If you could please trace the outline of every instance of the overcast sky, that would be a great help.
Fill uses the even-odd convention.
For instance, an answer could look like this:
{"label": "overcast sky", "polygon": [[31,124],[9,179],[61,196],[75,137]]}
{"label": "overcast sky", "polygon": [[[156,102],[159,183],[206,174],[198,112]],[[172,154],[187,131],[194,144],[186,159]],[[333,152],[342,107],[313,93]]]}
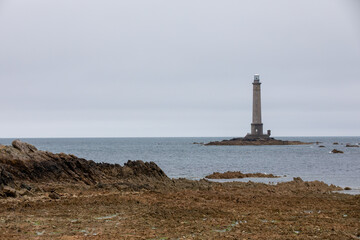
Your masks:
{"label": "overcast sky", "polygon": [[131,0],[127,1],[61,0],[0,0],[0,137],[119,137],[184,136],[243,136],[250,131],[253,74],[259,73],[262,84],[262,113],[264,130],[271,129],[274,136],[360,136],[360,0],[248,0],[244,1],[236,0]]}

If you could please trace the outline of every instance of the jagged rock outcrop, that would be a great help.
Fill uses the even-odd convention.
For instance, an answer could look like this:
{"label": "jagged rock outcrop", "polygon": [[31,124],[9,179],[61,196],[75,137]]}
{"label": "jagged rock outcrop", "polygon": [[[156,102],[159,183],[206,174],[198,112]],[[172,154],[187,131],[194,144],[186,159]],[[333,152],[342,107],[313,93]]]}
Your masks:
{"label": "jagged rock outcrop", "polygon": [[6,187],[11,187],[20,186],[23,182],[38,183],[54,182],[61,183],[84,183],[88,185],[94,185],[100,182],[113,181],[120,179],[140,179],[169,180],[165,173],[153,162],[144,162],[140,160],[134,161],[128,161],[123,167],[118,164],[99,163],[74,156],[74,155],[62,153],[56,154],[46,151],[37,150],[37,148],[30,144],[16,140],[12,142],[12,146],[6,146],[0,145],[0,192],[4,189],[11,195],[13,195]]}

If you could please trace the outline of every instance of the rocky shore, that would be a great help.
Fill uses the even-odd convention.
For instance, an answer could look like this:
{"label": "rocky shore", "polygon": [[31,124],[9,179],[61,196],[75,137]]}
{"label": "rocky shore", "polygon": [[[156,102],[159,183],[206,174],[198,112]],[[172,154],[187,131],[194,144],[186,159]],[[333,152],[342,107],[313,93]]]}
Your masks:
{"label": "rocky shore", "polygon": [[341,188],[318,181],[307,182],[295,177],[293,181],[271,185],[249,182],[214,183],[206,180],[194,181],[183,179],[170,179],[156,164],[139,161],[129,161],[122,166],[115,164],[97,163],[63,153],[57,154],[37,150],[34,146],[15,140],[11,146],[0,146],[0,239],[171,239],[356,239],[360,237],[360,197],[332,192]]}
{"label": "rocky shore", "polygon": [[[112,183],[121,180],[124,184],[130,182],[135,179],[139,182],[160,181],[164,182],[170,180],[162,170],[154,162],[133,161],[129,161],[122,166],[117,164],[97,163],[80,158],[70,154],[61,153],[57,154],[45,151],[39,151],[32,145],[16,140],[12,142],[12,146],[6,146],[0,145],[0,196],[4,197],[16,195],[31,194],[30,190],[39,189],[39,185],[44,183],[49,184],[84,184],[90,186],[111,182]],[[32,185],[37,187],[30,187]]]}
{"label": "rocky shore", "polygon": [[272,138],[249,139],[246,138],[232,138],[234,139],[218,141],[211,142],[204,144],[209,146],[212,145],[260,145],[299,145],[314,144],[309,142],[293,141],[285,141]]}

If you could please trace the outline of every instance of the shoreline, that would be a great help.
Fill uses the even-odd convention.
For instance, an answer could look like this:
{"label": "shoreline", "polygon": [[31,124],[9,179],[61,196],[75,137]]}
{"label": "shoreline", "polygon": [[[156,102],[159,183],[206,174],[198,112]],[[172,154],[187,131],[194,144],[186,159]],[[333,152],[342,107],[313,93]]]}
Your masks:
{"label": "shoreline", "polygon": [[123,167],[117,164],[97,163],[63,153],[57,154],[37,150],[34,146],[14,140],[13,146],[0,146],[0,178],[2,190],[8,197],[0,199],[0,238],[9,239],[35,239],[40,238],[63,239],[80,239],[90,237],[97,239],[165,239],[169,238],[202,239],[213,239],[264,238],[271,239],[310,238],[316,236],[320,238],[342,239],[360,235],[359,229],[360,207],[360,195],[352,195],[332,192],[341,188],[318,181],[307,182],[297,177],[288,182],[282,182],[275,185],[251,182],[231,182],[219,183],[206,180],[170,179],[156,164],[139,161],[128,161]]}

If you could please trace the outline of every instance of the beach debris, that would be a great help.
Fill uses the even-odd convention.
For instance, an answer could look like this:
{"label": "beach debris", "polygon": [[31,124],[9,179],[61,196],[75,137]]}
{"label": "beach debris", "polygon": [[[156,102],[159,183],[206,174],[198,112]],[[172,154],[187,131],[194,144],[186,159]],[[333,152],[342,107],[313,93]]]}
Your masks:
{"label": "beach debris", "polygon": [[83,233],[84,233],[85,237],[86,236],[90,233],[87,229],[83,229],[78,232]]}
{"label": "beach debris", "polygon": [[345,153],[343,151],[335,149],[334,149],[330,152],[333,153]]}
{"label": "beach debris", "polygon": [[36,232],[36,235],[40,236],[44,234],[45,232],[45,230],[44,230],[40,232]]}
{"label": "beach debris", "polygon": [[233,222],[224,229],[217,229],[212,231],[222,233],[229,231],[233,230],[231,229],[233,228],[237,225],[239,225],[239,221],[235,221]]}
{"label": "beach debris", "polygon": [[99,217],[94,218],[97,220],[102,220],[111,219],[119,215],[117,214],[113,214],[115,215],[111,215]]}

